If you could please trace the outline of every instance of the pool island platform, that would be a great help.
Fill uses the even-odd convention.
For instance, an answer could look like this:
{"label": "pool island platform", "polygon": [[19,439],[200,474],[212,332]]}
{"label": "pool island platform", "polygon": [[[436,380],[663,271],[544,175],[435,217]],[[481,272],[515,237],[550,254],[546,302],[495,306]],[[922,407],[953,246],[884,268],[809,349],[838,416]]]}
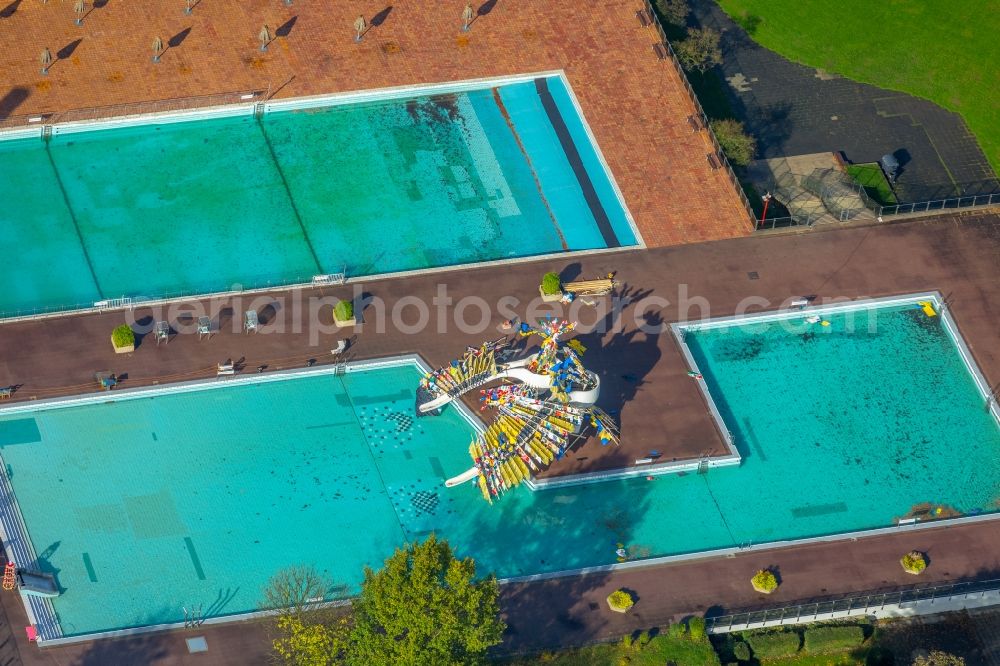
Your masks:
{"label": "pool island platform", "polygon": [[[686,313],[689,319],[729,315],[750,294],[770,302],[769,310],[791,297],[807,294],[821,299],[874,297],[938,290],[946,299],[963,336],[988,381],[995,383],[1000,371],[1000,312],[987,296],[996,280],[1000,243],[1000,217],[991,213],[940,216],[919,221],[800,234],[764,236],[681,248],[618,253],[577,259],[577,267],[545,262],[430,274],[416,278],[364,281],[363,291],[386,301],[389,310],[400,299],[412,295],[430,301],[443,283],[455,301],[475,294],[491,302],[509,294],[528,301],[542,271],[573,270],[586,277],[616,271],[626,293],[656,295],[671,302],[658,313],[666,325],[677,320],[678,283],[686,283],[688,298],[704,297],[712,311]],[[798,600],[909,584],[895,560],[908,549],[933,547],[935,560],[921,584],[994,577],[1000,572],[996,523],[946,525],[936,529],[736,554],[736,558],[721,558],[504,585],[503,602],[510,626],[507,647],[536,647],[611,636],[716,606],[729,609],[794,602]],[[92,391],[95,368],[125,375],[122,388],[215,375],[215,365],[223,359],[244,357],[248,368],[267,364],[269,369],[303,367],[311,357],[326,363],[341,332],[321,334],[318,346],[309,346],[308,332],[247,335],[227,329],[200,343],[196,335],[181,335],[158,347],[148,335],[132,355],[114,356],[106,333],[124,319],[122,311],[0,324],[0,348],[10,350],[0,367],[0,384],[21,385],[11,398],[12,402]],[[668,328],[653,336],[636,331],[634,305],[623,308],[624,330],[578,335],[590,353],[583,356],[605,383],[601,398],[621,401],[622,445],[616,448],[589,442],[546,473],[555,476],[632,466],[654,443],[663,456],[683,458],[723,452],[724,445]],[[215,658],[223,659],[222,650],[268,650],[260,627],[240,624],[50,649],[68,658],[85,654],[118,655],[151,664],[184,650],[183,635],[207,635]],[[439,366],[454,357],[455,349],[490,336],[431,330],[410,335],[391,328],[380,334],[366,323],[351,348],[353,361],[412,352]],[[625,586],[641,591],[644,607],[626,617],[610,619],[595,608],[610,589]],[[780,566],[785,585],[765,603],[750,591],[745,579],[760,566]],[[3,597],[8,618],[24,614],[15,596]],[[306,291],[349,298],[352,285]],[[34,663],[35,652],[24,645],[21,663]],[[210,305],[218,311],[234,305],[223,300]]]}

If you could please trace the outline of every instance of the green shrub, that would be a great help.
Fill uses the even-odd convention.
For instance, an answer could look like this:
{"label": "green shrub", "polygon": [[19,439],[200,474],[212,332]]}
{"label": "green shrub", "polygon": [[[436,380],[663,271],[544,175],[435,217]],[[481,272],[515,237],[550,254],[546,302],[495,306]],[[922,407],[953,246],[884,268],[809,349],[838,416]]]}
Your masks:
{"label": "green shrub", "polygon": [[689,617],[687,624],[689,633],[692,640],[701,640],[705,635],[705,618],[695,616],[690,618]]}
{"label": "green shrub", "polygon": [[667,634],[668,638],[673,639],[684,637],[686,634],[686,627],[683,623],[670,624],[667,630]]}
{"label": "green shrub", "polygon": [[732,649],[733,655],[739,662],[746,662],[750,660],[751,654],[750,648],[746,642],[743,641],[734,642]]}
{"label": "green shrub", "polygon": [[677,26],[684,26],[690,10],[687,0],[655,0],[655,4],[661,15],[667,22]]}
{"label": "green shrub", "polygon": [[335,317],[340,321],[350,320],[354,315],[353,302],[341,300],[335,305],[334,310]]}
{"label": "green shrub", "polygon": [[631,633],[622,637],[621,642],[621,647],[625,649],[631,649],[633,645],[633,639]]}
{"label": "green shrub", "polygon": [[561,281],[559,275],[554,272],[549,272],[544,275],[542,279],[541,286],[542,292],[547,295],[551,295],[559,293],[561,290]]}
{"label": "green shrub", "polygon": [[747,640],[756,658],[760,659],[791,656],[798,652],[801,644],[801,637],[797,632],[789,631],[785,632],[774,632],[747,635]]}
{"label": "green shrub", "polygon": [[642,631],[637,638],[637,642],[640,648],[644,647],[650,643],[651,637],[648,631]]}
{"label": "green shrub", "polygon": [[731,163],[738,166],[747,166],[752,160],[756,150],[756,143],[753,137],[745,133],[743,124],[733,119],[711,120],[710,125],[724,153]]}
{"label": "green shrub", "polygon": [[631,595],[627,591],[620,589],[613,592],[607,597],[607,601],[610,607],[617,610],[628,610],[633,606],[634,601]]}
{"label": "green shrub", "polygon": [[804,637],[804,650],[817,653],[839,651],[858,647],[865,639],[863,627],[857,626],[822,626],[806,629]]}
{"label": "green shrub", "polygon": [[925,556],[918,551],[911,551],[903,556],[900,561],[904,570],[910,573],[919,574],[926,568],[927,564]]}
{"label": "green shrub", "polygon": [[134,333],[128,325],[124,324],[115,328],[112,333],[112,340],[114,345],[118,347],[125,347],[134,345],[135,339]]}
{"label": "green shrub", "polygon": [[763,569],[756,573],[751,580],[752,585],[756,590],[767,593],[773,592],[778,586],[777,578],[773,572]]}

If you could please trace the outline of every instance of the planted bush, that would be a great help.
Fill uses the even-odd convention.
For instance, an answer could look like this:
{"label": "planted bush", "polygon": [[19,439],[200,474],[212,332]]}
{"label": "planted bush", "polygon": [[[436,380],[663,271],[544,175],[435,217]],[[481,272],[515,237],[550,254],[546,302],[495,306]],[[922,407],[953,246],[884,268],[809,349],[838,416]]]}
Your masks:
{"label": "planted bush", "polygon": [[756,573],[751,580],[753,588],[759,592],[769,594],[778,588],[778,583],[777,579],[774,573],[764,568]]}
{"label": "planted bush", "polygon": [[921,573],[926,569],[927,563],[925,555],[918,551],[911,551],[903,556],[900,561],[903,568],[906,572],[917,575]]}
{"label": "planted bush", "polygon": [[670,624],[667,630],[667,634],[668,638],[675,639],[684,637],[686,634],[686,626],[682,623]]}
{"label": "planted bush", "polygon": [[790,631],[786,632],[776,632],[753,634],[747,637],[747,641],[757,659],[784,657],[793,655],[797,653],[801,644],[801,637],[797,632]]}
{"label": "planted bush", "polygon": [[342,321],[346,321],[352,319],[354,316],[354,307],[352,302],[341,300],[334,306],[334,315],[337,320]]}
{"label": "planted bush", "polygon": [[135,339],[135,335],[131,328],[128,325],[124,324],[115,328],[112,333],[112,341],[114,346],[119,347],[123,347],[134,346]]}
{"label": "planted bush", "polygon": [[549,272],[543,276],[541,284],[541,290],[546,295],[552,295],[560,293],[561,289],[561,281],[559,275],[554,272]]}
{"label": "planted bush", "polygon": [[724,153],[731,163],[740,166],[746,166],[752,161],[756,150],[756,143],[754,138],[745,132],[743,124],[733,119],[722,119],[709,122]]}
{"label": "planted bush", "polygon": [[806,651],[818,653],[840,651],[858,647],[865,639],[863,627],[857,626],[822,626],[806,629],[804,637],[804,647]]}
{"label": "planted bush", "polygon": [[611,593],[607,598],[607,602],[610,608],[617,611],[622,612],[629,610],[634,605],[634,601],[631,595],[627,591],[620,589]]}
{"label": "planted bush", "polygon": [[687,623],[689,635],[692,640],[700,641],[705,635],[705,625],[706,627],[705,619],[701,617],[696,616],[689,618]]}
{"label": "planted bush", "polygon": [[732,647],[733,656],[740,662],[746,662],[750,660],[751,654],[750,647],[746,642],[738,641]]}

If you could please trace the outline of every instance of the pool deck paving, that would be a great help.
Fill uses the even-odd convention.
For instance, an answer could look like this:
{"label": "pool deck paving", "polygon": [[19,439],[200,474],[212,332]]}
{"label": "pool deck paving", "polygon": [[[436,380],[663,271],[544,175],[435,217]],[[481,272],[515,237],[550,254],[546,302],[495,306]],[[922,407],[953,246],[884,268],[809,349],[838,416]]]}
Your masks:
{"label": "pool deck paving", "polygon": [[[669,332],[642,332],[636,323],[655,326],[680,320],[733,314],[742,305],[769,310],[793,296],[814,295],[820,299],[873,297],[937,290],[943,294],[970,349],[991,386],[1000,379],[1000,306],[993,297],[1000,266],[1000,214],[980,211],[896,223],[800,233],[774,234],[680,247],[598,254],[558,261],[526,262],[304,290],[298,297],[321,296],[328,300],[317,306],[320,321],[327,322],[334,297],[380,300],[363,307],[364,324],[353,331],[349,354],[354,361],[416,352],[435,365],[445,364],[468,345],[499,336],[498,327],[508,312],[492,310],[487,330],[458,331],[454,311],[461,310],[467,323],[481,319],[478,307],[459,307],[477,295],[493,308],[504,296],[521,299],[514,311],[525,320],[550,310],[541,307],[530,317],[527,308],[543,271],[560,270],[566,279],[597,276],[616,270],[625,304],[606,332],[587,331],[598,318],[590,305],[568,315],[580,321],[585,363],[603,377],[601,404],[621,417],[622,444],[604,448],[589,440],[548,472],[553,475],[628,467],[655,447],[667,459],[723,453],[722,441]],[[598,638],[715,605],[734,609],[765,600],[748,595],[746,581],[758,565],[779,565],[786,584],[767,604],[905,583],[896,573],[899,554],[914,547],[930,550],[934,565],[922,580],[948,580],[999,575],[1000,530],[987,522],[845,542],[745,553],[738,556],[505,587],[503,600],[513,628],[507,646],[517,648]],[[210,311],[220,331],[200,342],[194,333],[179,334],[160,347],[147,335],[133,354],[115,355],[107,338],[112,328],[126,320],[122,311],[0,324],[0,385],[20,385],[11,402],[95,391],[94,373],[103,369],[125,375],[124,387],[211,377],[218,362],[243,358],[247,372],[305,367],[310,358],[324,364],[332,360],[329,350],[349,333],[333,329],[318,333],[312,345],[307,304],[297,306],[292,291],[191,301],[184,309]],[[179,663],[183,643],[175,634],[55,649],[51,654],[142,649],[163,651],[142,663]],[[260,628],[238,624],[201,630],[226,651],[239,650],[262,654],[266,647]],[[643,599],[634,614],[611,618],[601,608],[608,590],[621,585],[635,589]],[[239,332],[240,312],[252,306],[261,313],[262,331],[254,336]],[[14,628],[24,621],[16,597],[6,595],[4,603]],[[420,318],[415,301],[429,303],[428,326],[416,332],[408,328]],[[134,320],[144,323],[166,316],[140,307]],[[380,332],[378,310],[402,313],[402,324],[389,317]],[[455,305],[438,311],[432,300],[446,295]],[[24,663],[34,663],[34,650],[21,650]],[[175,314],[166,317],[177,330],[185,326]]]}
{"label": "pool deck paving", "polygon": [[[35,114],[52,114],[45,123],[89,115],[74,110],[105,106],[91,115],[100,116],[177,108],[180,98],[201,97],[200,105],[237,100],[240,91],[259,91],[276,99],[349,91],[564,70],[647,246],[660,246],[742,236],[751,232],[753,225],[724,169],[712,169],[705,155],[713,150],[706,130],[694,131],[686,119],[697,111],[678,73],[668,61],[658,59],[652,47],[658,38],[652,26],[643,27],[635,15],[641,4],[630,0],[608,0],[569,15],[545,3],[496,0],[475,4],[477,14],[469,33],[460,32],[462,4],[397,3],[389,6],[353,0],[333,3],[200,2],[185,16],[182,1],[145,0],[138,2],[88,2],[82,26],[74,25],[73,2],[14,2],[0,14],[0,27],[7,41],[0,76],[0,127],[16,126]],[[353,41],[353,24],[359,14],[365,16],[370,27],[360,44]],[[157,65],[151,61],[151,44],[157,35],[168,48]],[[40,74],[39,54],[48,47],[55,59],[46,77]],[[257,37],[265,23],[276,39],[261,53]]]}

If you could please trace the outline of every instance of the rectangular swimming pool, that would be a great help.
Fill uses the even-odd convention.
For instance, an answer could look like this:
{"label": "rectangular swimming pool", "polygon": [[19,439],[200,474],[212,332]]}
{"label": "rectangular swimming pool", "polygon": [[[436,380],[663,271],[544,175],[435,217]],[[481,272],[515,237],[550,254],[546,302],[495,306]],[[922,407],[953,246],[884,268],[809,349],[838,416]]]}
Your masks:
{"label": "rectangular swimming pool", "polygon": [[51,138],[0,140],[0,240],[8,282],[0,297],[0,316],[91,306],[96,301],[124,296],[156,298],[309,282],[314,275],[341,273],[356,277],[566,252],[632,246],[641,242],[566,82],[560,74],[467,85],[371,95],[353,104],[336,97],[268,103],[269,112],[258,116],[245,107],[242,115],[168,122],[151,119],[117,128],[55,127]]}
{"label": "rectangular swimming pool", "polygon": [[91,396],[60,404],[22,404],[0,409],[0,449],[6,473],[0,488],[15,495],[0,503],[6,545],[16,560],[55,574],[63,593],[50,604],[31,602],[44,639],[182,621],[184,608],[200,608],[206,618],[256,611],[261,588],[277,568],[308,563],[329,574],[339,587],[330,594],[356,592],[364,565],[378,565],[397,545],[435,533],[500,578],[546,575],[589,567],[615,566],[618,543],[637,561],[892,527],[901,519],[964,515],[970,520],[990,518],[1000,509],[1000,430],[942,316],[928,317],[912,300],[823,313],[830,326],[804,323],[805,314],[789,315],[788,326],[741,322],[680,325],[689,351],[743,460],[741,465],[695,473],[605,481],[535,491],[517,489],[490,507],[473,484],[447,489],[443,481],[466,469],[475,416],[449,409],[440,417],[414,418],[415,389],[423,371],[412,361],[354,368],[342,377],[323,369],[286,376],[249,376],[227,381]]}

